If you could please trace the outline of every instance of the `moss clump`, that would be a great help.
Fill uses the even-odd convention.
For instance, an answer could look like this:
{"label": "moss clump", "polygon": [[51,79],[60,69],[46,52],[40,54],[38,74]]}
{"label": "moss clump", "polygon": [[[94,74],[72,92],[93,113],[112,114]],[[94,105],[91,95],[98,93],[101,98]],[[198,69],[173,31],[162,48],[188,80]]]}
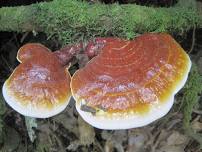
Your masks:
{"label": "moss clump", "polygon": [[174,7],[166,8],[158,8],[135,5],[135,4],[120,5],[116,4],[106,5],[98,3],[91,5],[85,1],[71,0],[53,0],[55,1],[35,4],[29,6],[25,6],[9,8],[0,8],[0,30],[7,31],[41,31],[46,33],[48,37],[57,36],[63,44],[71,43],[96,36],[116,36],[130,39],[141,33],[148,32],[176,32],[180,33],[189,29],[199,23],[201,23],[195,4],[195,0],[180,0]]}
{"label": "moss clump", "polygon": [[19,6],[17,7],[6,7],[0,8],[0,30],[3,31],[15,31],[20,32],[29,31],[33,30],[35,26],[34,24],[33,17],[36,12],[34,7],[29,7],[29,9],[25,6]]}
{"label": "moss clump", "polygon": [[184,92],[182,100],[183,102],[183,112],[184,116],[183,121],[183,126],[186,133],[190,136],[196,140],[200,143],[202,149],[202,134],[196,133],[194,131],[191,127],[192,112],[194,108],[197,104],[199,100],[200,96],[202,92],[202,77],[198,72],[197,68],[195,64],[193,64],[189,77],[188,81],[184,89]]}
{"label": "moss clump", "polygon": [[[38,6],[41,11],[45,13],[36,18],[42,27],[48,35],[57,35],[62,42],[68,43],[80,40],[84,38],[90,38],[96,36],[116,36],[126,38],[128,39],[133,38],[138,34],[146,32],[181,32],[185,31],[194,26],[197,21],[197,14],[195,10],[193,2],[186,1],[186,3],[192,4],[192,7],[183,7],[180,3],[176,6],[172,8],[157,8],[134,5],[129,4],[127,5],[117,5],[119,4],[105,5],[99,4],[89,5],[88,3],[79,1],[60,0],[56,0],[51,3],[42,3]],[[48,16],[44,14],[50,14]]]}

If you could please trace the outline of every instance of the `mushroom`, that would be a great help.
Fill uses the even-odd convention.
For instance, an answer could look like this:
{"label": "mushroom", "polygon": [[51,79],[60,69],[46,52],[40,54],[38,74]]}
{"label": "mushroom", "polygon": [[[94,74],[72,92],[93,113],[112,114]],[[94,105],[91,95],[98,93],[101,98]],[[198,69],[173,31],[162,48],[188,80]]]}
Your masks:
{"label": "mushroom", "polygon": [[104,129],[126,129],[144,126],[151,123],[167,114],[171,108],[174,102],[174,96],[184,85],[187,79],[191,64],[190,58],[175,40],[168,34],[161,33],[159,34],[144,34],[131,41],[123,40],[116,38],[106,43],[98,55],[91,60],[85,67],[77,71],[73,76],[70,84],[73,96],[76,101],[76,109],[85,121],[97,128]]}
{"label": "mushroom", "polygon": [[54,53],[50,52],[48,48],[40,44],[34,43],[30,43],[21,47],[18,52],[17,58],[21,64],[15,69],[11,75],[6,81],[3,86],[3,95],[7,103],[14,109],[18,112],[26,116],[38,118],[45,118],[50,117],[59,113],[64,110],[69,102],[71,96],[70,83],[70,75],[67,68],[61,64],[58,58]]}

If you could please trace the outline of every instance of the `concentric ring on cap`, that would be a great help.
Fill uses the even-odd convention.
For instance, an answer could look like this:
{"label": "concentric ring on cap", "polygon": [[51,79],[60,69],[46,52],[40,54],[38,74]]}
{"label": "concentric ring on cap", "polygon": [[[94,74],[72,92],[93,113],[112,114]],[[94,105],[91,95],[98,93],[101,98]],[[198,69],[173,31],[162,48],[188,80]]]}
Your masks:
{"label": "concentric ring on cap", "polygon": [[146,125],[164,116],[169,111],[173,104],[175,95],[184,85],[187,79],[191,64],[189,57],[176,41],[169,34],[144,34],[131,41],[113,39],[115,40],[109,43],[105,43],[105,45],[98,56],[94,57],[85,67],[77,71],[72,77],[71,86],[72,94],[76,101],[76,108],[85,121],[98,128],[105,129],[125,129],[139,127]]}

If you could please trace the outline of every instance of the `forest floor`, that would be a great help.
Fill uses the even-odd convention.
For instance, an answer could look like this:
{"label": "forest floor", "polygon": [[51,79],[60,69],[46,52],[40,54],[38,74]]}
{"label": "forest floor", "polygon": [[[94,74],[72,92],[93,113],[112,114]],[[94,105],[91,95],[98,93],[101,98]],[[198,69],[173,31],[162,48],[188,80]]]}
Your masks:
{"label": "forest floor", "polygon": [[[188,135],[183,128],[183,110],[181,106],[182,104],[183,93],[181,90],[176,97],[175,105],[169,113],[164,117],[147,126],[139,128],[126,130],[119,130],[113,131],[96,129],[85,123],[75,110],[73,99],[65,111],[58,115],[48,119],[39,119],[35,120],[30,118],[26,118],[15,111],[5,104],[1,104],[5,101],[0,93],[0,101],[2,101],[0,105],[0,152],[64,152],[68,151],[89,152],[140,152],[201,152],[199,143]],[[22,33],[20,34],[13,32],[0,32],[0,88],[18,64],[16,57],[17,52],[20,46],[29,42],[38,42],[45,45],[52,50],[58,50],[61,46],[56,39],[47,40],[46,36],[42,32],[36,35],[31,32]],[[202,29],[193,29],[188,32],[180,36],[175,36],[175,38],[189,54],[193,63],[197,65],[200,74],[202,75]],[[202,132],[202,97],[200,97],[198,106],[193,110],[191,120],[191,126],[195,132],[200,133]],[[75,65],[72,69],[77,69]]]}

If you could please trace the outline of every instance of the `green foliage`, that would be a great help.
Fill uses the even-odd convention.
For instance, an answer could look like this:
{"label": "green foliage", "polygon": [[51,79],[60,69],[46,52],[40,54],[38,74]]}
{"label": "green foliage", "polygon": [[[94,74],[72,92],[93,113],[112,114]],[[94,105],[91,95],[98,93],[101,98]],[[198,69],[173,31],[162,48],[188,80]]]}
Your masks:
{"label": "green foliage", "polygon": [[2,148],[1,147],[0,151],[7,152],[12,152],[18,149],[19,144],[20,146],[21,138],[19,134],[15,129],[8,126],[6,126],[6,128],[3,138],[4,136],[4,142]]}
{"label": "green foliage", "polygon": [[0,115],[2,116],[6,111],[6,109],[5,102],[1,93],[0,94]]}
{"label": "green foliage", "polygon": [[40,144],[40,142],[37,146],[36,151],[39,152],[46,152],[50,151],[49,145]]}
{"label": "green foliage", "polygon": [[15,129],[8,126],[4,123],[3,118],[4,115],[7,109],[6,108],[5,102],[3,97],[1,93],[0,94],[0,143],[2,146],[1,148],[0,146],[0,151],[5,152],[11,152],[17,149],[20,143],[21,139],[20,135],[19,134]]}
{"label": "green foliage", "polygon": [[193,129],[191,128],[192,112],[194,108],[197,104],[199,100],[200,96],[202,92],[202,76],[198,73],[197,66],[194,64],[193,64],[189,77],[188,81],[184,89],[184,92],[182,100],[183,102],[183,112],[184,116],[183,121],[183,126],[185,130],[186,133],[193,138],[199,142],[202,148],[202,134],[195,133]]}
{"label": "green foliage", "polygon": [[4,100],[2,95],[0,92],[0,143],[2,143],[3,142],[4,128],[3,116],[6,111],[6,108]]}

